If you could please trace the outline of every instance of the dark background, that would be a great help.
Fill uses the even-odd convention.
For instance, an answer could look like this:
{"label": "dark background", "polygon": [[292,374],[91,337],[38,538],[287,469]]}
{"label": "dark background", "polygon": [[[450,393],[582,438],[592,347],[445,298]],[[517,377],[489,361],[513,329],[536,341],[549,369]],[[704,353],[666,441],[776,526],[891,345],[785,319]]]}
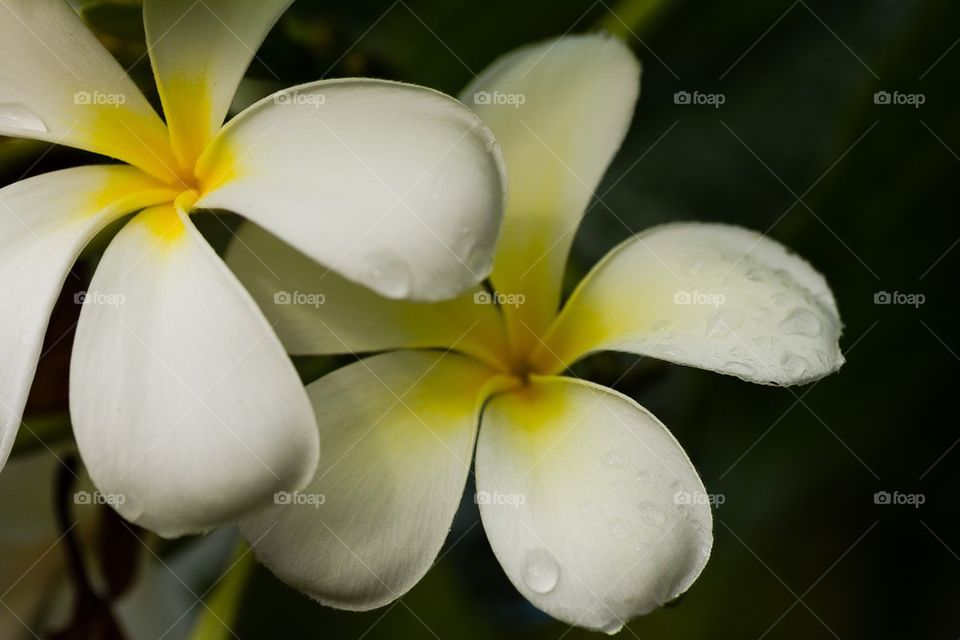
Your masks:
{"label": "dark background", "polygon": [[[713,555],[701,577],[682,599],[631,624],[620,633],[622,638],[960,638],[960,528],[955,494],[960,464],[955,397],[960,369],[956,274],[960,254],[957,198],[960,185],[960,117],[957,82],[960,68],[960,4],[952,0],[805,0],[596,2],[436,0],[322,2],[299,0],[270,36],[245,88],[252,96],[322,77],[373,75],[425,84],[454,94],[499,54],[531,41],[605,27],[624,37],[644,63],[641,98],[632,128],[577,236],[570,272],[571,284],[620,240],[651,225],[676,220],[720,221],[755,228],[790,246],[825,274],[836,296],[845,328],[841,344],[848,361],[839,373],[806,387],[782,389],[747,384],[733,378],[626,356],[599,355],[578,366],[578,372],[632,395],[671,428],[698,469],[708,490],[726,498],[716,511]],[[322,608],[257,568],[244,593],[234,630],[241,638],[584,638],[594,634],[561,624],[536,611],[512,589],[487,545],[475,505],[467,499],[435,569],[398,604],[362,615]],[[86,16],[125,66],[144,53],[138,8],[91,2]],[[91,159],[79,152],[0,141],[2,183]],[[42,363],[29,411],[39,417],[65,410],[69,334]],[[722,106],[674,104],[677,91],[723,94]],[[923,495],[922,506],[874,504],[878,491]],[[874,304],[880,291],[924,295],[922,306]],[[877,91],[923,95],[922,106],[875,104]],[[65,303],[55,316],[51,336],[69,328],[78,310]],[[300,362],[307,378],[316,377],[325,363]],[[149,90],[149,66],[145,58],[135,69]]]}

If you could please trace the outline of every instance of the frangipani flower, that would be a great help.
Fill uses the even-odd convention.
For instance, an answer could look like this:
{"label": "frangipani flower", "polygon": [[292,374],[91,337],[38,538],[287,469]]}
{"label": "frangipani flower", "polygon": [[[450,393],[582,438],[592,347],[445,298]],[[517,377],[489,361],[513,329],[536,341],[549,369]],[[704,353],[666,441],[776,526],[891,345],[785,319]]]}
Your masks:
{"label": "frangipani flower", "polygon": [[[284,580],[325,603],[352,610],[378,607],[402,595],[424,575],[438,554],[460,501],[475,444],[477,501],[492,549],[515,587],[536,606],[564,622],[609,632],[684,592],[704,568],[713,542],[709,497],[681,446],[658,420],[635,401],[608,388],[561,374],[580,358],[599,350],[619,350],[707,369],[759,383],[789,385],[818,378],[840,367],[838,310],[823,277],[776,242],[757,233],[726,225],[689,223],[664,225],[628,239],[594,267],[559,312],[561,280],[572,237],[592,194],[626,133],[638,94],[640,67],[625,45],[602,36],[576,36],[521,49],[496,62],[463,93],[494,131],[505,152],[510,188],[509,205],[491,279],[493,293],[480,288],[453,301],[432,305],[387,301],[330,273],[325,275],[262,230],[246,228],[226,260],[259,301],[291,354],[388,351],[346,366],[308,386],[326,451],[306,494],[321,494],[324,501],[299,499],[247,519],[242,526],[260,560]],[[280,282],[285,288],[325,293],[325,306],[270,305]]]}
{"label": "frangipani flower", "polygon": [[300,487],[313,476],[319,455],[315,416],[297,374],[263,314],[189,220],[190,213],[223,208],[245,216],[346,277],[388,296],[422,300],[447,299],[483,278],[489,270],[503,199],[501,158],[491,134],[476,115],[454,99],[424,88],[370,79],[320,81],[285,90],[250,107],[221,128],[235,90],[255,50],[291,0],[144,0],[144,20],[149,53],[166,118],[166,125],[120,67],[65,3],[58,0],[3,0],[0,13],[0,134],[50,141],[118,158],[127,164],[87,166],[37,176],[0,189],[0,466],[9,455],[40,353],[49,314],[79,252],[104,226],[140,210],[111,241],[99,264],[79,320],[72,356],[70,403],[76,439],[91,476],[103,494],[124,496],[117,509],[128,519],[167,536],[210,529],[270,500],[275,491]]}

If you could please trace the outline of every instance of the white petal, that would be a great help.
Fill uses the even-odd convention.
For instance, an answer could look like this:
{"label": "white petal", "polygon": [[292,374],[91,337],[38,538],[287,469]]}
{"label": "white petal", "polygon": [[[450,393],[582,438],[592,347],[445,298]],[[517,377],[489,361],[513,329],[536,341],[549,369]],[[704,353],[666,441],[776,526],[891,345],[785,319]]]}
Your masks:
{"label": "white petal", "polygon": [[160,177],[171,178],[176,167],[165,125],[123,69],[101,45],[66,2],[53,0],[4,0],[0,5],[0,111],[0,135],[38,139],[71,146],[122,159]]}
{"label": "white petal", "polygon": [[84,246],[107,224],[130,211],[169,199],[170,191],[132,166],[87,166],[49,173],[15,183],[0,190],[0,290],[4,299],[0,316],[0,470],[6,460],[14,441],[39,358],[50,314],[69,272]]}
{"label": "white petal", "polygon": [[78,325],[71,365],[70,405],[78,445],[92,479],[102,493],[124,496],[117,509],[124,517],[167,537],[201,531],[231,522],[249,510],[266,504],[276,490],[301,487],[313,474],[319,454],[315,420],[305,391],[271,328],[248,295],[182,212],[167,205],[146,210],[125,226],[108,247],[96,271]]}
{"label": "white petal", "polygon": [[333,80],[295,87],[265,99],[231,120],[202,158],[197,172],[207,192],[197,206],[228,209],[249,218],[314,259],[388,297],[431,301],[452,298],[487,275],[502,212],[503,192],[500,157],[491,134],[474,114],[450,97],[424,88],[378,80]]}
{"label": "white petal", "polygon": [[620,41],[600,34],[568,36],[519,49],[496,61],[467,88],[460,98],[477,112],[492,129],[503,149],[509,177],[509,202],[492,277],[493,285],[503,293],[525,295],[525,303],[507,314],[528,326],[517,331],[519,338],[533,340],[533,332],[543,331],[558,309],[561,283],[571,242],[588,203],[628,129],[639,91],[640,65],[628,48]]}
{"label": "white petal", "polygon": [[144,0],[144,20],[148,49],[175,151],[183,165],[192,168],[194,162],[222,124],[237,87],[255,53],[271,28],[293,0]]}
{"label": "white petal", "polygon": [[614,632],[633,616],[642,615],[685,592],[703,569],[712,546],[712,515],[702,483],[680,445],[656,418],[630,399],[604,387],[566,378],[537,377],[523,390],[493,398],[485,409],[477,451],[476,473],[481,515],[492,548],[516,588],[539,608],[568,624]]}
{"label": "white petal", "polygon": [[243,523],[242,529],[259,559],[283,580],[324,603],[345,609],[364,610],[381,606],[401,596],[423,576],[439,552],[459,504],[470,464],[483,388],[492,375],[489,370],[459,355],[426,352],[401,351],[356,362],[325,377],[307,387],[318,417],[325,452],[313,481],[298,495],[284,497],[288,503],[270,508]]}
{"label": "white petal", "polygon": [[502,322],[487,292],[478,287],[453,300],[437,303],[419,303],[385,298],[328,270],[252,223],[242,224],[227,252],[226,262],[258,303],[289,353],[303,355],[358,353],[409,348],[444,348],[469,353],[481,359],[488,359],[494,354],[506,359],[506,345]]}
{"label": "white petal", "polygon": [[756,232],[720,224],[681,223],[656,227],[625,242],[603,259],[575,290],[537,357],[543,370],[557,370],[589,352],[606,349],[628,351],[731,375],[753,382],[784,385],[808,382],[837,370],[843,362],[838,343],[842,327],[834,299],[824,278],[806,262],[775,241]]}

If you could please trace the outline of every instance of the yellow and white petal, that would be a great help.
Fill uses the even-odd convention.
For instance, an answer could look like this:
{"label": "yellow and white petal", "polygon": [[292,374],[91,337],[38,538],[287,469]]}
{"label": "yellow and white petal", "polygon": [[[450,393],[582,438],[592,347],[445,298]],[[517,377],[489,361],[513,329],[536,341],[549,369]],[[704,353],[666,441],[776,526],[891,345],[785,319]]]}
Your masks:
{"label": "yellow and white petal", "polygon": [[96,271],[78,324],[71,364],[70,404],[76,439],[92,479],[102,493],[118,496],[116,508],[128,520],[169,537],[206,530],[235,521],[248,511],[268,503],[275,491],[295,489],[308,482],[315,469],[320,451],[313,412],[297,374],[268,323],[247,294],[182,211],[166,204],[140,213],[120,231],[108,247]]}
{"label": "yellow and white petal", "polygon": [[293,0],[144,0],[144,20],[148,49],[175,151],[182,166],[190,168],[222,124],[240,81],[264,38]]}
{"label": "yellow and white petal", "polygon": [[834,298],[823,276],[781,244],[757,232],[720,224],[681,223],[656,227],[621,244],[603,259],[578,286],[536,357],[540,370],[558,370],[590,352],[609,349],[631,352],[735,376],[757,383],[788,385],[808,382],[837,370],[843,362],[838,342],[842,327]]}
{"label": "yellow and white petal", "polygon": [[458,507],[470,467],[479,411],[491,371],[473,361],[453,354],[401,351],[361,360],[323,378],[307,387],[318,419],[324,454],[313,481],[300,493],[278,496],[277,504],[242,522],[241,530],[251,543],[259,560],[284,581],[325,604],[352,610],[365,610],[384,605],[402,596],[424,575],[437,556]]}
{"label": "yellow and white petal", "polygon": [[45,174],[15,183],[0,190],[0,289],[3,301],[0,319],[0,470],[6,460],[14,441],[41,352],[49,317],[64,282],[84,246],[104,227],[126,213],[171,198],[170,190],[133,167],[115,165],[79,167]]}
{"label": "yellow and white petal", "polygon": [[628,619],[648,612],[688,590],[705,565],[712,545],[712,517],[708,497],[696,472],[680,445],[658,420],[635,402],[605,387],[567,378],[535,377],[525,389],[492,398],[484,412],[477,449],[476,476],[482,521],[494,552],[515,587],[538,608],[569,624],[615,633]]}
{"label": "yellow and white petal", "polygon": [[403,348],[440,348],[457,350],[492,363],[506,362],[506,346],[502,323],[489,294],[478,287],[453,300],[437,303],[421,303],[388,299],[321,266],[306,256],[252,223],[242,225],[227,251],[226,262],[257,302],[289,353],[297,355],[345,354],[392,350]]}
{"label": "yellow and white petal", "polygon": [[123,69],[100,44],[67,3],[59,0],[4,0],[0,5],[0,122],[0,135],[38,139],[83,149],[120,159],[163,179],[172,179],[176,166],[165,125]]}
{"label": "yellow and white petal", "polygon": [[426,88],[385,81],[352,79],[315,82],[276,93],[238,115],[225,127],[202,158],[197,172],[206,193],[197,206],[230,210],[247,217],[317,261],[387,297],[432,301],[452,298],[487,276],[500,224],[504,193],[501,158],[491,133],[471,111],[452,98]]}
{"label": "yellow and white petal", "polygon": [[617,39],[598,34],[570,36],[519,49],[494,62],[460,96],[486,121],[502,146],[509,177],[509,203],[492,276],[493,285],[504,294],[524,294],[526,303],[508,312],[516,324],[518,342],[533,340],[533,333],[542,331],[557,311],[563,274],[571,243],[589,201],[628,129],[639,91],[640,65],[628,48]]}

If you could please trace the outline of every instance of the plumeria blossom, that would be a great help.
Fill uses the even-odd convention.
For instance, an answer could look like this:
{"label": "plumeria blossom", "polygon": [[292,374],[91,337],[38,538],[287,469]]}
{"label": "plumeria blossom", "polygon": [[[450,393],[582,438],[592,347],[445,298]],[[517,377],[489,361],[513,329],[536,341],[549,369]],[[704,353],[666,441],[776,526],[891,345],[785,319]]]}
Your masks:
{"label": "plumeria blossom", "polygon": [[[610,632],[684,592],[702,571],[713,543],[710,498],[685,452],[663,424],[633,400],[604,386],[562,375],[574,362],[598,350],[618,350],[706,369],[764,384],[797,385],[823,376],[841,366],[839,313],[823,277],[778,243],[755,232],[719,224],[680,223],[651,228],[616,247],[582,281],[560,311],[561,279],[575,230],[596,187],[627,131],[639,90],[640,64],[623,44],[598,34],[565,38],[517,50],[494,63],[463,94],[494,131],[504,150],[509,178],[509,204],[491,278],[492,292],[480,287],[448,303],[424,304],[389,301],[316,267],[261,229],[247,227],[226,260],[259,301],[291,354],[321,354],[386,351],[346,366],[308,386],[326,451],[315,476],[302,494],[245,520],[242,526],[260,560],[286,581],[326,604],[348,609],[370,609],[397,599],[423,576],[437,556],[459,504],[475,448],[476,501],[493,551],[516,588],[537,607],[567,623]],[[280,283],[286,288],[325,293],[324,306],[271,304]]]}
{"label": "plumeria blossom", "polygon": [[144,24],[150,58],[165,117],[163,121],[122,69],[62,0],[3,0],[0,11],[0,134],[37,139],[95,152],[124,162],[74,168],[29,178],[0,190],[0,466],[10,453],[40,353],[49,314],[80,251],[101,229],[134,213],[107,247],[84,298],[72,354],[70,405],[75,436],[89,473],[102,494],[125,496],[117,510],[128,519],[167,536],[211,529],[269,501],[276,491],[295,489],[311,479],[320,453],[313,409],[294,369],[266,318],[190,221],[190,214],[216,208],[241,214],[344,277],[390,297],[429,301],[453,297],[488,274],[503,204],[502,167],[498,147],[479,117],[454,99],[425,88],[370,79],[320,81],[284,90],[251,106],[222,127],[232,96],[258,46],[291,0],[144,0]]}

